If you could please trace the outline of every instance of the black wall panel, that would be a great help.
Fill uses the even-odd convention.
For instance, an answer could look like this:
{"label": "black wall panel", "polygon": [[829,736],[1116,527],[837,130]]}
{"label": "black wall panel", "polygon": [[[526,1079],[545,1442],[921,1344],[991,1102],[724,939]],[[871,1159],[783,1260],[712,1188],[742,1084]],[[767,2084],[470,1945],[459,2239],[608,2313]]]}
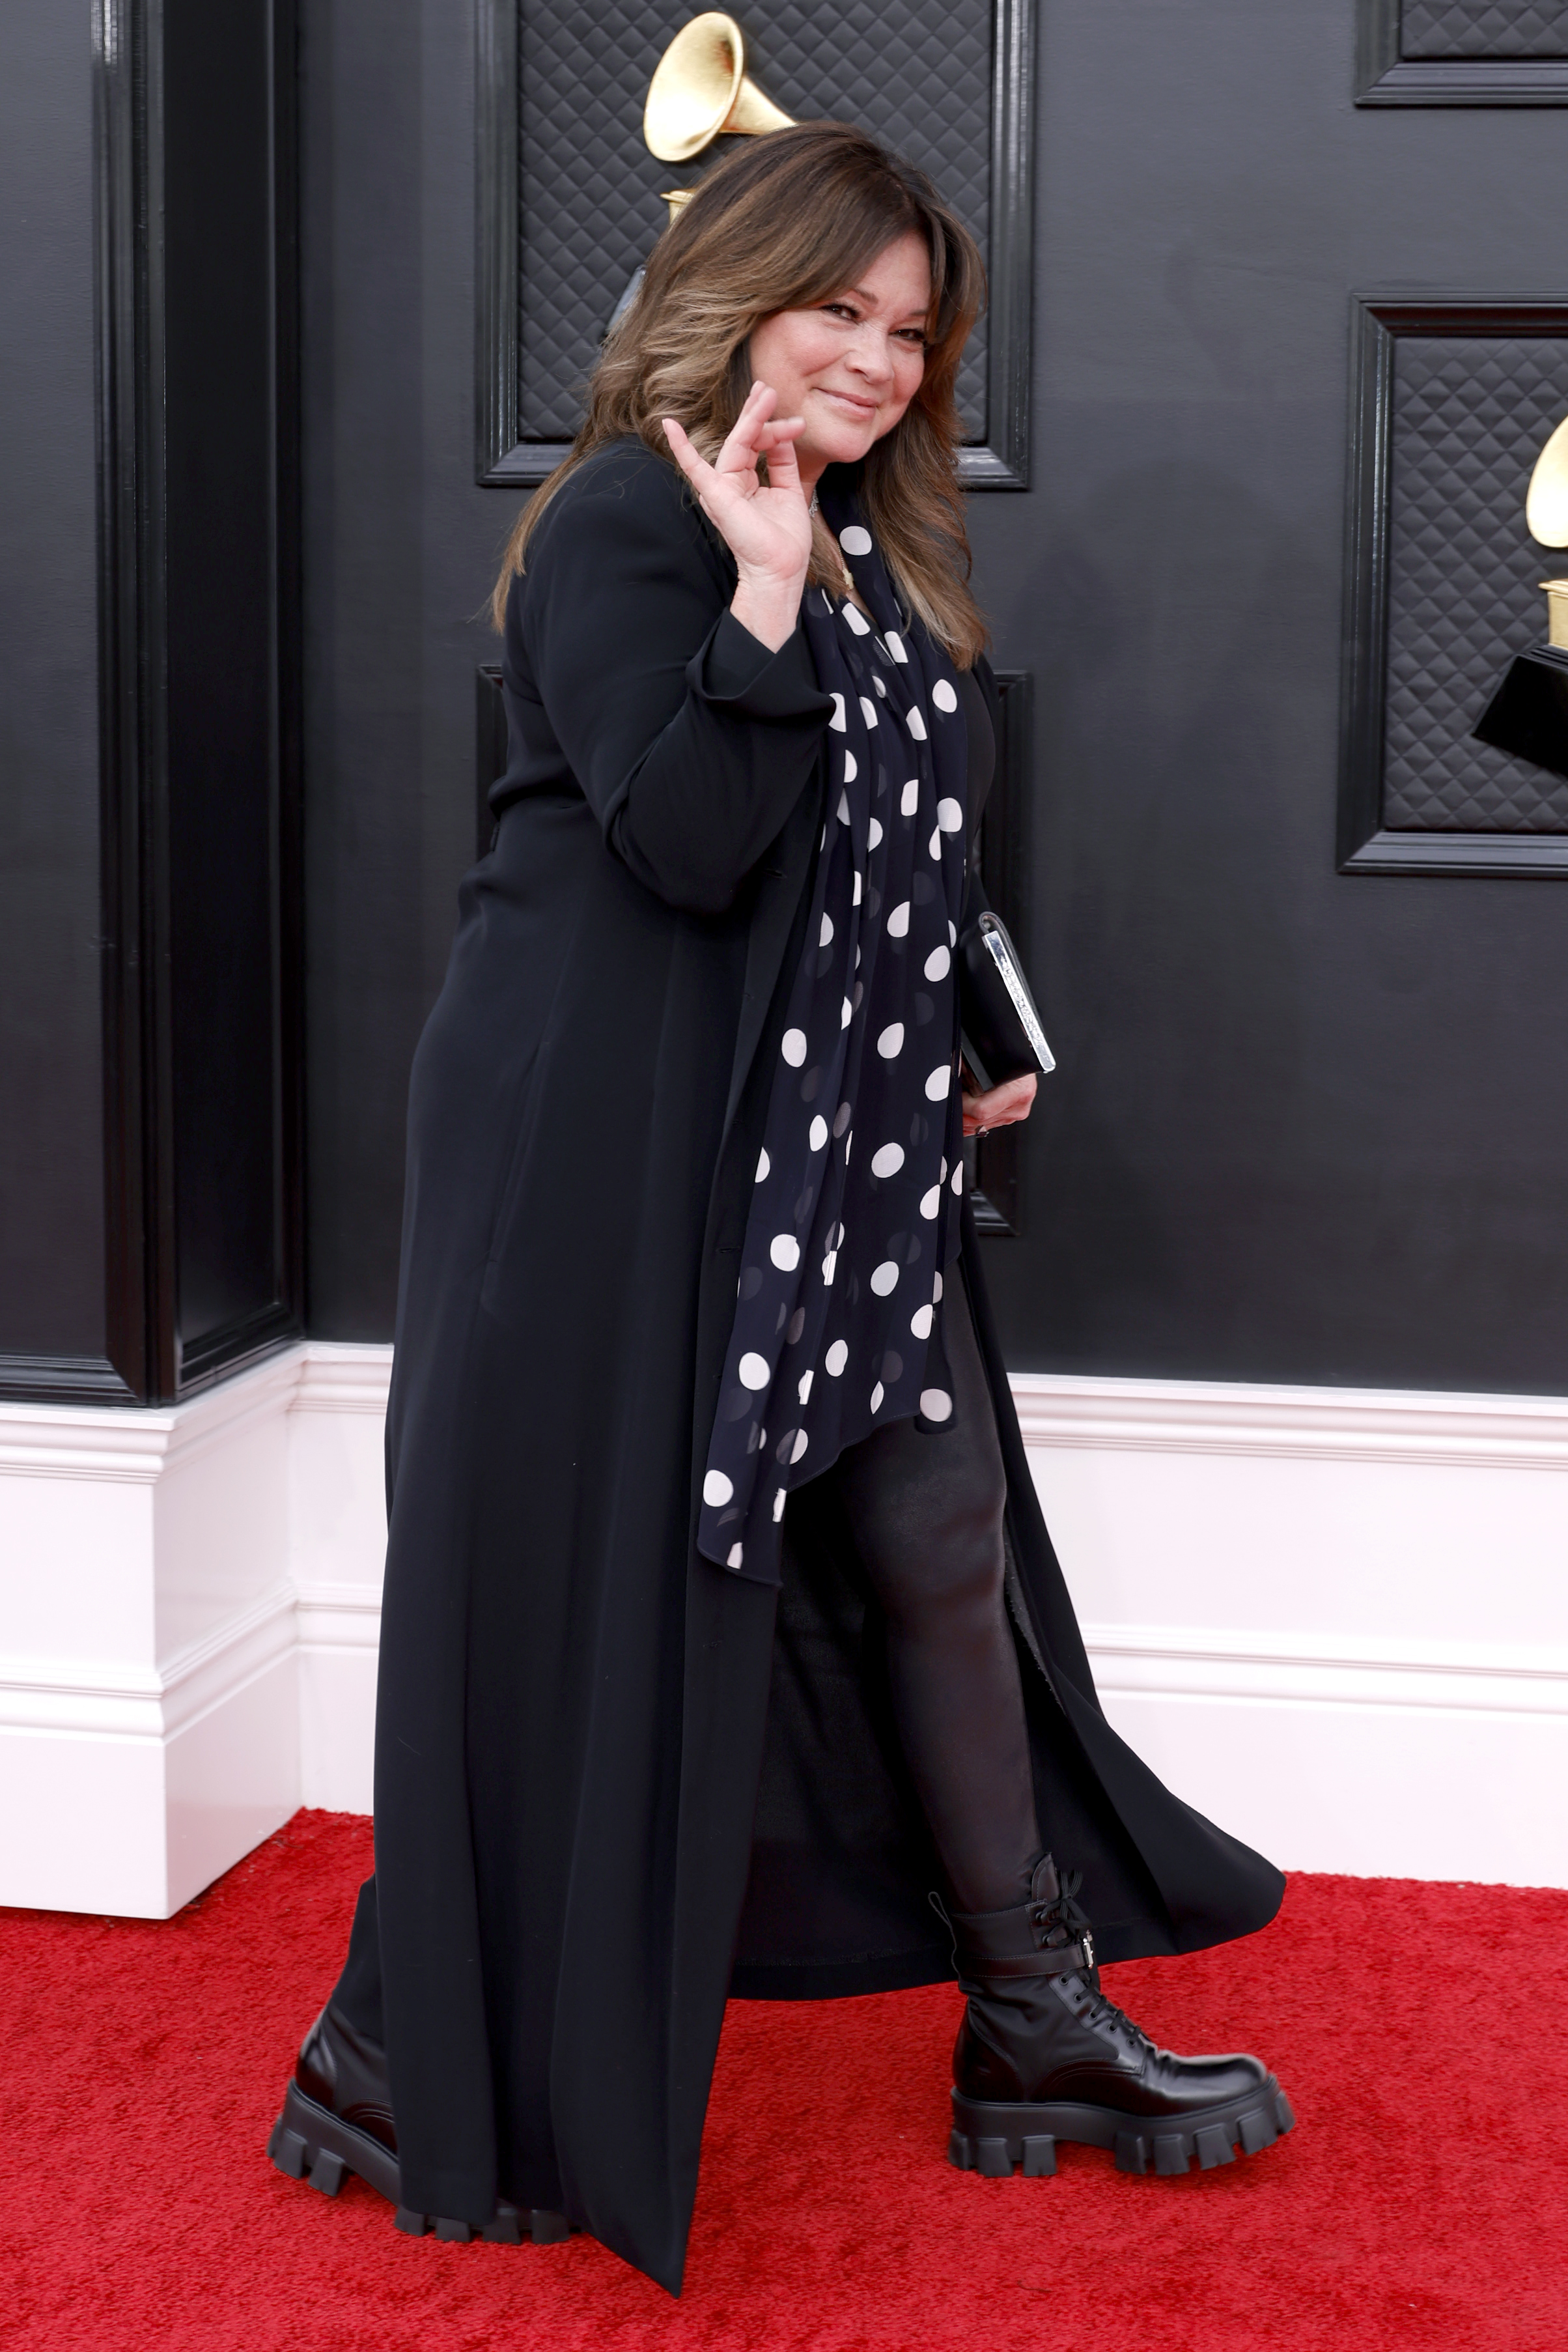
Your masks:
{"label": "black wall panel", "polygon": [[1561,556],[1535,546],[1523,522],[1524,496],[1536,456],[1556,425],[1568,416],[1568,307],[1564,306],[1558,336],[1494,334],[1402,338],[1396,355],[1391,425],[1396,478],[1392,515],[1385,823],[1409,830],[1568,834],[1568,780],[1473,740],[1469,731],[1510,655],[1546,635],[1540,574],[1561,564]]}
{"label": "black wall panel", "polygon": [[101,1360],[105,1344],[99,946],[92,123],[84,23],[46,0],[21,0],[6,13],[5,70],[0,74],[0,216],[16,231],[0,241],[0,317],[5,321],[6,363],[0,371],[0,447],[8,455],[0,587],[0,1354],[17,1360]]}
{"label": "black wall panel", "polygon": [[1568,877],[1568,782],[1543,766],[1476,740],[1473,731],[1512,657],[1544,642],[1547,626],[1541,581],[1563,572],[1562,555],[1533,541],[1525,520],[1526,494],[1540,450],[1568,413],[1568,303],[1357,299],[1354,305],[1345,598],[1346,647],[1339,851],[1343,872]]}
{"label": "black wall panel", "polygon": [[[978,583],[994,621],[999,666],[1034,677],[1030,959],[1059,1066],[1028,1139],[1022,1235],[985,1244],[1013,1363],[1093,1371],[1525,1391],[1567,1386],[1568,990],[1560,892],[1537,881],[1338,875],[1334,869],[1352,290],[1374,287],[1568,298],[1558,233],[1561,127],[1552,110],[1357,108],[1354,11],[1341,0],[1261,10],[1249,0],[1049,0],[1040,13],[1032,478],[1028,492],[971,502]],[[394,1298],[406,1066],[446,960],[457,879],[475,852],[475,670],[496,656],[479,612],[515,501],[472,481],[474,84],[466,26],[434,0],[307,0],[306,54],[313,1327],[328,1337],[386,1337]]]}
{"label": "black wall panel", "polygon": [[1563,0],[1356,0],[1361,14],[1356,102],[1370,106],[1528,106],[1568,103],[1568,6]]}
{"label": "black wall panel", "polygon": [[298,564],[294,117],[297,66],[290,0],[103,0],[57,51],[42,38],[60,12],[37,10],[34,54],[5,78],[5,102],[20,106],[0,169],[19,171],[6,255],[26,257],[7,317],[7,382],[19,413],[7,419],[6,660],[5,887],[16,894],[5,936],[0,1192],[0,1392],[137,1402],[175,1397],[298,1334],[300,1313]]}

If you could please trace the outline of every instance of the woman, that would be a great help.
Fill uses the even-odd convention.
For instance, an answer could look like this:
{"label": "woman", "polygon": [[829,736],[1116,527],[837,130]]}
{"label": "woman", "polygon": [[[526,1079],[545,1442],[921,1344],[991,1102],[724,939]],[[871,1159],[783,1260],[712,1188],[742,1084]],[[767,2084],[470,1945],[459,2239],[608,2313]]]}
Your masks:
{"label": "woman", "polygon": [[1273,2078],[1250,2058],[1181,2060],[1157,2051],[1100,1993],[1094,1960],[1190,1949],[1261,1927],[1278,1906],[1279,1874],[1172,1798],[1106,1727],[1033,1492],[980,1282],[959,1135],[1027,1116],[1032,1079],[960,1099],[953,955],[995,740],[955,468],[956,363],[982,293],[976,248],[922,177],[844,125],[760,138],[715,170],[653,253],[641,293],[602,355],[582,434],[517,527],[497,595],[510,740],[493,851],[465,880],[453,963],[413,1067],[404,1255],[388,1437],[391,1514],[377,1728],[376,1875],[361,1892],[343,1978],[307,2042],[272,2146],[284,2168],[332,2190],[348,2166],[396,2199],[405,2229],[551,2237],[580,2226],[677,2291],[713,2059],[727,1995],[829,1997],[957,1977],[970,1997],[957,2052],[951,2155],[985,2171],[1051,2170],[1055,2137],[1096,2140],[1133,2169],[1182,2170],[1264,2145],[1291,2121]]}

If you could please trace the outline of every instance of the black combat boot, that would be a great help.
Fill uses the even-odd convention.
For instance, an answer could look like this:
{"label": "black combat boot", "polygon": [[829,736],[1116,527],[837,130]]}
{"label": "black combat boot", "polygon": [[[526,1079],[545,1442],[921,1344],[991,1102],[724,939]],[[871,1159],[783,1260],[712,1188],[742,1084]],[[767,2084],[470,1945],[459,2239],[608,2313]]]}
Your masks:
{"label": "black combat boot", "polygon": [[336,2196],[347,2171],[356,2173],[396,2208],[395,2225],[411,2235],[433,2230],[439,2239],[465,2242],[477,2237],[491,2242],[555,2243],[571,2234],[566,2216],[541,2209],[520,2209],[501,2200],[486,2224],[421,2213],[403,2206],[385,2053],[358,2032],[329,2005],[322,2011],[305,2040],[267,2152],[276,2166],[291,2179],[305,2179],[329,2196]]}
{"label": "black combat boot", "polygon": [[955,2052],[954,2127],[948,2153],[954,2165],[993,2176],[1053,2173],[1058,2138],[1113,2148],[1118,2169],[1185,2175],[1194,2155],[1204,2169],[1233,2161],[1233,2149],[1253,2154],[1292,2127],[1296,2119],[1274,2076],[1250,2055],[1178,2057],[1157,2047],[1101,1992],[1090,1922],[1074,1900],[1081,1874],[1059,1875],[1049,1853],[1033,1870],[1030,1903],[1003,1912],[953,1916],[957,1971],[968,2002]]}

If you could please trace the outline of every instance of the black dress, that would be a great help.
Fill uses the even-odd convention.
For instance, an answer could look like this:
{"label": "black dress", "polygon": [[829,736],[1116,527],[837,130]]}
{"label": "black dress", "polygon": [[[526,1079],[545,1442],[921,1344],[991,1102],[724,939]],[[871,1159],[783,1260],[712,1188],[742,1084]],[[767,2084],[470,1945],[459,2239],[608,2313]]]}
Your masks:
{"label": "black dress", "polygon": [[[464,879],[453,961],[413,1069],[402,1281],[388,1437],[390,1525],[376,1726],[376,1873],[355,1920],[361,1968],[377,1953],[405,2204],[482,2220],[497,2198],[561,2210],[673,2290],[680,2281],[711,2069],[727,1994],[811,1997],[927,1983],[952,1974],[946,1940],[925,1899],[938,1874],[888,1710],[874,1601],[831,1499],[791,1498],[780,1592],[726,1572],[695,1550],[696,1516],[783,994],[800,951],[808,882],[821,825],[827,718],[800,633],[771,656],[727,615],[735,570],[671,465],[629,442],[591,459],[551,502],[509,601],[503,677],[511,738],[494,850]],[[1279,1905],[1279,1873],[1171,1796],[1106,1726],[1030,1476],[967,1229],[960,1260],[1007,1465],[1009,1570],[1043,1822],[1058,1855],[1080,1868],[1102,1958],[1189,1950],[1260,1927]]]}

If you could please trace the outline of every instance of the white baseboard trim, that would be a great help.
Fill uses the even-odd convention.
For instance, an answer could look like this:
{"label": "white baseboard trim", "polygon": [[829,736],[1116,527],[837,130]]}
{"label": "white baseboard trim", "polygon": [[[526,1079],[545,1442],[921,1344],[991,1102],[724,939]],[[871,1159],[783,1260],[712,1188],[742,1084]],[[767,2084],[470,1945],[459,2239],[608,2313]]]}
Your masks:
{"label": "white baseboard trim", "polygon": [[0,1732],[23,1731],[162,1743],[187,1730],[293,1650],[296,1644],[296,1595],[283,1585],[160,1664],[145,1669],[91,1661],[0,1656]]}
{"label": "white baseboard trim", "polygon": [[1180,1795],[1289,1868],[1568,1885],[1568,1400],[1020,1375],[1012,1383],[1032,1469],[1076,1603],[1108,1717]]}
{"label": "white baseboard trim", "polygon": [[306,1646],[370,1652],[373,1655],[378,1648],[381,1609],[380,1596],[368,1595],[361,1586],[346,1583],[318,1582],[299,1587],[295,1596],[299,1642]]}
{"label": "white baseboard trim", "polygon": [[1274,1636],[1265,1644],[1247,1631],[1089,1623],[1082,1628],[1099,1689],[1312,1706],[1396,1706],[1568,1717],[1568,1648],[1512,1653],[1500,1645],[1437,1644],[1387,1638],[1377,1643],[1323,1635]]}
{"label": "white baseboard trim", "polygon": [[[1181,1795],[1290,1867],[1568,1885],[1568,1401],[1026,1375],[1013,1381],[1021,1427],[1108,1716]],[[165,1916],[303,1803],[369,1811],[382,1548],[382,1446],[391,1349],[310,1342],[175,1409],[0,1406],[0,1901]]]}
{"label": "white baseboard trim", "polygon": [[1021,1432],[1029,1446],[1403,1464],[1422,1467],[1449,1466],[1568,1471],[1568,1400],[1250,1384],[1017,1374],[1010,1379]]}

